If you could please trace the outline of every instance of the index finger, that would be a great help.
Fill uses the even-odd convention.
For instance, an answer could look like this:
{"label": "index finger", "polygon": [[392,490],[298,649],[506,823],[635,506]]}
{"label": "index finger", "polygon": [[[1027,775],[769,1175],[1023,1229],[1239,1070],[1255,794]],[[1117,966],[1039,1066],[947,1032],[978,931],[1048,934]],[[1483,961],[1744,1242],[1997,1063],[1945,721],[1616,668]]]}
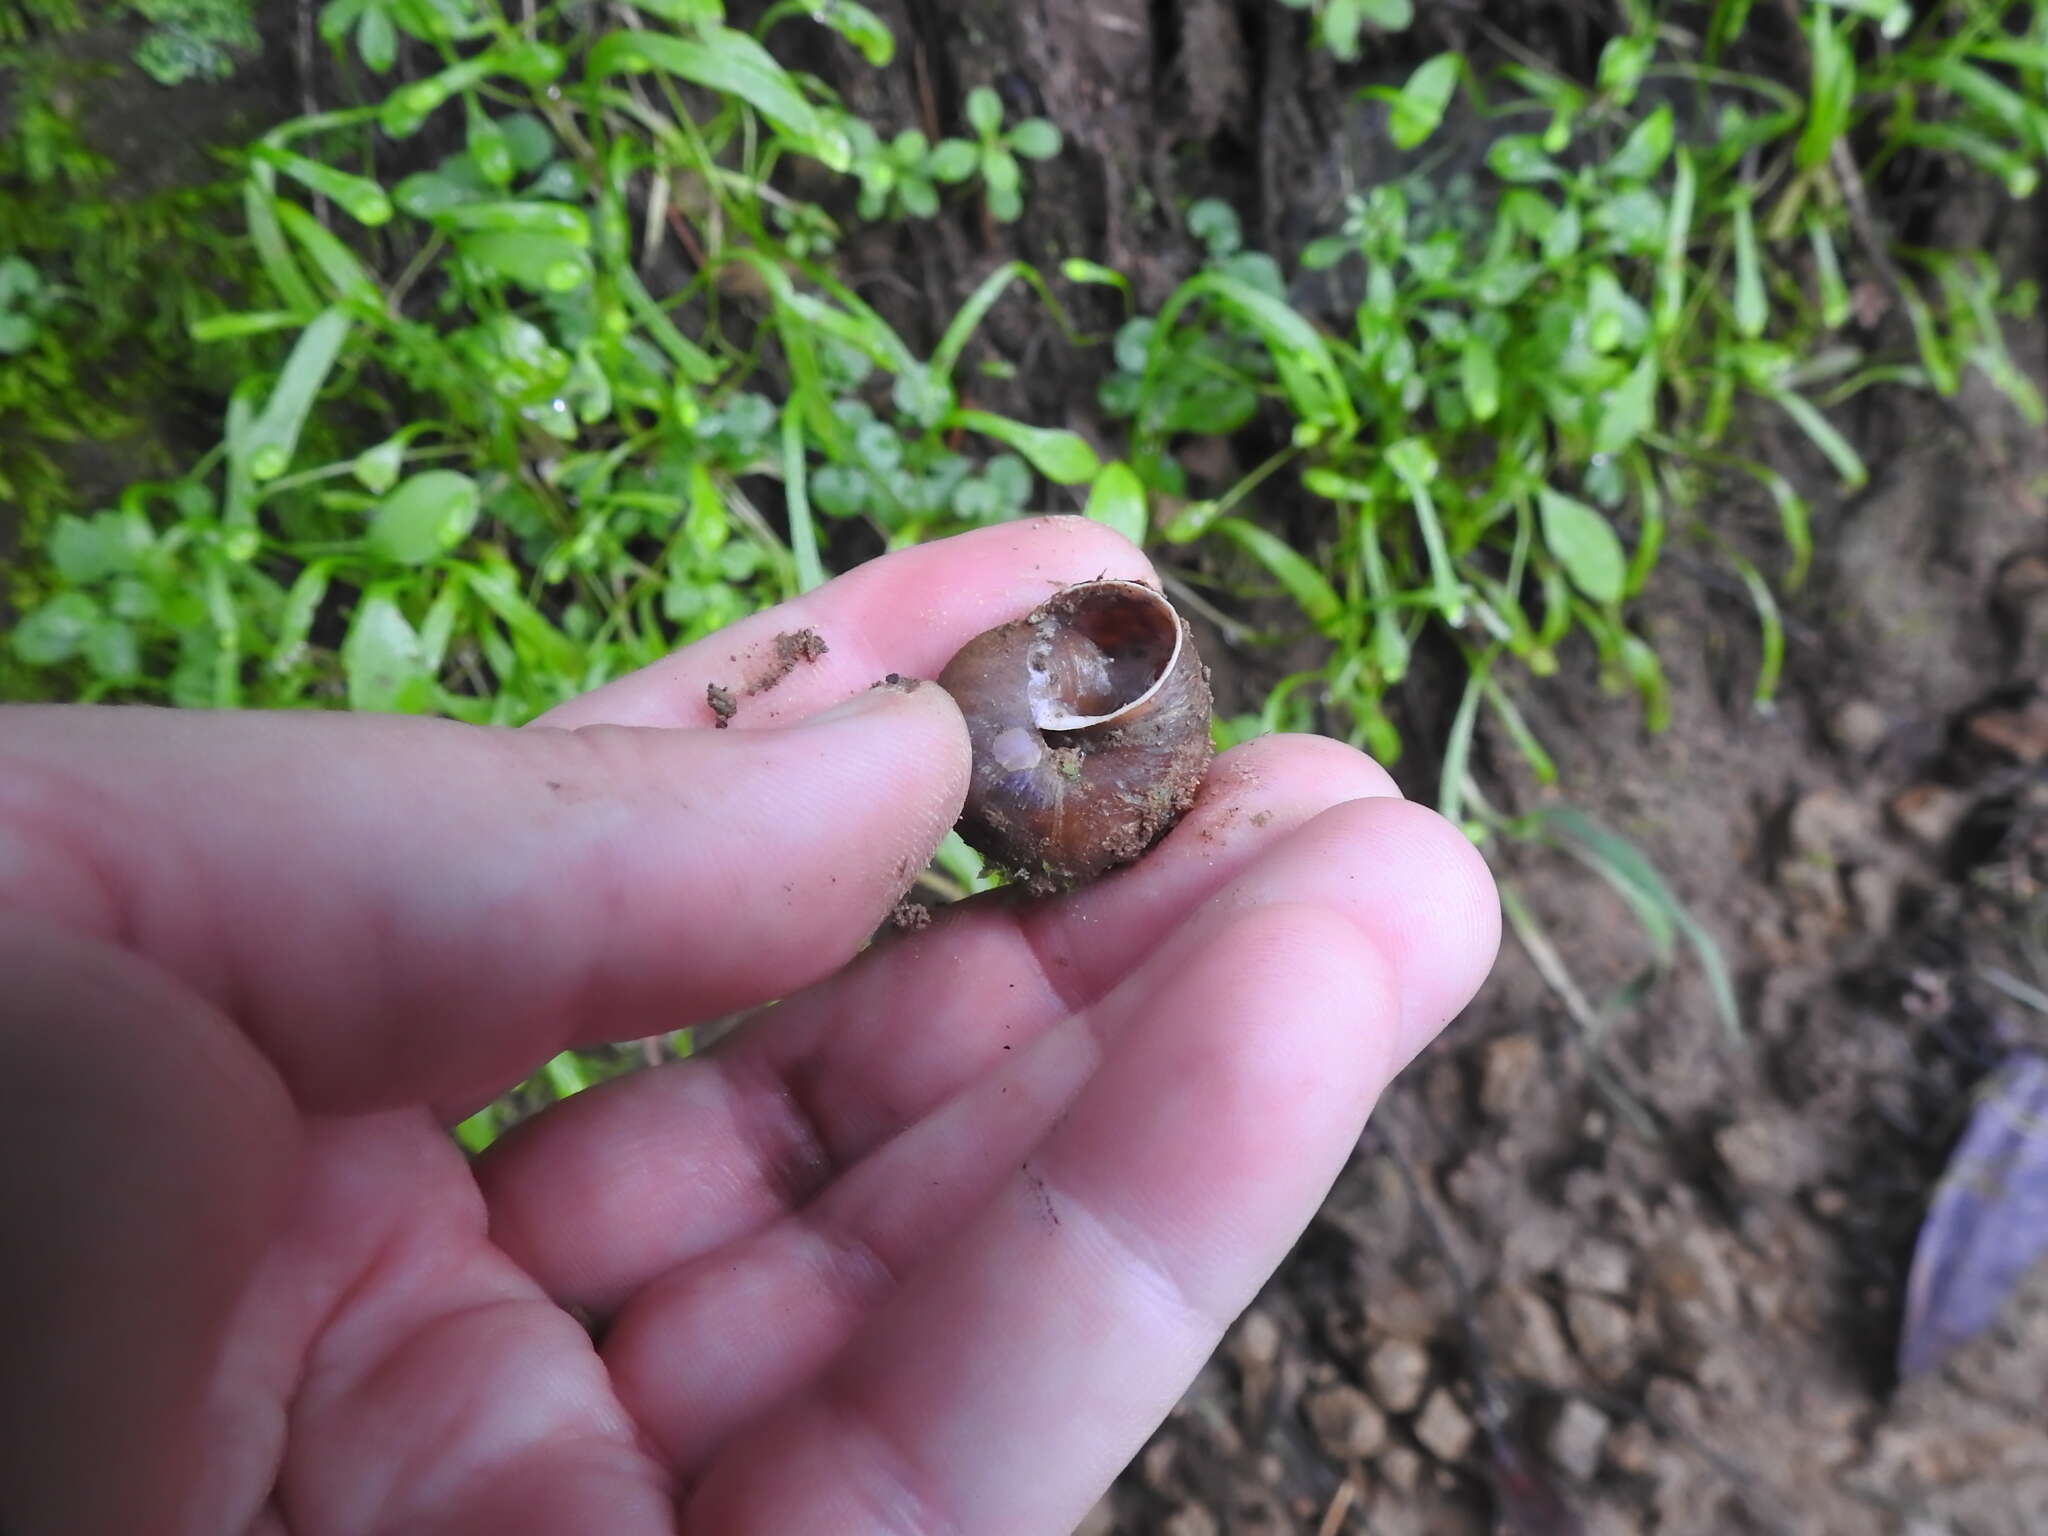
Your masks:
{"label": "index finger", "polygon": [[[1058,587],[1100,576],[1157,583],[1146,556],[1105,526],[1077,516],[1050,516],[1008,523],[897,552],[855,568],[825,586],[743,620],[673,655],[559,706],[535,723],[571,728],[597,723],[670,727],[715,725],[706,689],[714,684],[734,696],[733,728],[783,724],[894,672],[933,678],[968,638],[1025,613]],[[807,633],[823,646],[812,661],[789,654]]]}
{"label": "index finger", "polygon": [[[0,904],[139,954],[233,1019],[280,1072],[300,1105],[335,1112],[424,1099],[443,1104],[487,1097],[568,1044],[643,1036],[788,994],[829,972],[858,950],[959,811],[967,746],[957,712],[939,691],[867,693],[878,672],[929,673],[977,631],[1026,609],[1049,588],[1109,570],[1142,574],[1142,556],[1099,524],[1064,519],[1007,526],[883,558],[797,601],[718,634],[559,713],[549,724],[593,729],[495,730],[414,719],[76,709],[9,709],[0,720]],[[827,703],[858,695],[870,712],[796,730],[645,729],[691,722],[710,678],[784,631],[810,627],[833,647],[760,700],[763,725],[793,725]]]}

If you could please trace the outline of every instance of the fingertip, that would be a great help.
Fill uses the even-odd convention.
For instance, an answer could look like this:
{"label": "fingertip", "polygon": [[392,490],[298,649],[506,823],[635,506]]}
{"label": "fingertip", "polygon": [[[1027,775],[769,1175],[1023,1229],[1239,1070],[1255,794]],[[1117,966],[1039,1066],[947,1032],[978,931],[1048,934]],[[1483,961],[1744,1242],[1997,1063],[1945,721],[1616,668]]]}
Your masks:
{"label": "fingertip", "polygon": [[1219,792],[1243,793],[1254,799],[1256,790],[1268,781],[1285,781],[1298,798],[1306,792],[1324,791],[1331,803],[1366,798],[1404,798],[1392,775],[1368,754],[1332,738],[1308,733],[1273,733],[1249,739],[1217,754],[1207,783]]}
{"label": "fingertip", "polygon": [[1459,830],[1431,809],[1398,798],[1357,798],[1329,808],[1288,836],[1221,899],[1232,907],[1301,902],[1324,905],[1356,922],[1394,966],[1400,982],[1403,1062],[1417,1052],[1464,1008],[1487,976],[1498,949],[1500,916],[1497,892],[1483,856]]}

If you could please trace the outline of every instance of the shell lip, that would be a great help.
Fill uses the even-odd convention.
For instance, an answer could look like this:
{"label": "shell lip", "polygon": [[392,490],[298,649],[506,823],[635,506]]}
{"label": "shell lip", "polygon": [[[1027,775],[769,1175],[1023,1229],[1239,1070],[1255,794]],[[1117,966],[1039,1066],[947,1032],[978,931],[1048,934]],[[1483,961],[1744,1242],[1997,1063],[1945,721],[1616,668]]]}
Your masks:
{"label": "shell lip", "polygon": [[[1142,690],[1121,699],[1113,709],[1094,713],[1078,712],[1056,697],[1046,697],[1035,676],[1027,686],[1031,719],[1044,732],[1079,732],[1098,729],[1139,713],[1157,697],[1173,675],[1187,641],[1185,626],[1163,593],[1139,582],[1107,578],[1069,586],[1035,612],[1031,619],[1040,623],[1081,617],[1091,602],[1135,604],[1144,610],[1153,633],[1139,642],[1150,645],[1155,657],[1145,658],[1150,681]],[[1167,635],[1172,638],[1162,654],[1156,653]],[[1105,650],[1105,668],[1113,664]]]}

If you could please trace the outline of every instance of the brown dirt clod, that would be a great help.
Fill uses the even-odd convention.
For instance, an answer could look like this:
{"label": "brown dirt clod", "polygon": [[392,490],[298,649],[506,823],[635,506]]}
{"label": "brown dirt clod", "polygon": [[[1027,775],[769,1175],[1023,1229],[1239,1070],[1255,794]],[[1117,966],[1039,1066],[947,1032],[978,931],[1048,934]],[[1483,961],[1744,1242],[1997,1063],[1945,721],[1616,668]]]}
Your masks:
{"label": "brown dirt clod", "polygon": [[744,692],[748,697],[765,693],[779,685],[800,664],[814,664],[830,652],[828,644],[814,628],[808,628],[778,633],[774,638],[774,655],[764,670],[745,685]]}
{"label": "brown dirt clod", "polygon": [[738,704],[733,692],[717,683],[713,682],[706,685],[706,701],[714,717],[714,729],[726,729],[731,719],[737,712]]}

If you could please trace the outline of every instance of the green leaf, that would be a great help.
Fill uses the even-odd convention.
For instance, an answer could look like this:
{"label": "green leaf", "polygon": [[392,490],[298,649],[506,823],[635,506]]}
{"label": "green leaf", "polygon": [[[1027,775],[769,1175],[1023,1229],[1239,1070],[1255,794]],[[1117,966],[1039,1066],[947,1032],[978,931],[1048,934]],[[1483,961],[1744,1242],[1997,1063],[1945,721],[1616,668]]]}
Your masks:
{"label": "green leaf", "polygon": [[516,171],[514,156],[506,136],[494,120],[480,110],[474,109],[468,114],[466,132],[466,152],[479,177],[493,188],[503,188],[510,184]]}
{"label": "green leaf", "polygon": [[1144,486],[1135,471],[1121,460],[1105,464],[1094,478],[1084,515],[1114,529],[1132,543],[1141,546],[1145,543],[1149,529],[1149,517]]}
{"label": "green leaf", "polygon": [[1317,17],[1317,36],[1333,57],[1343,62],[1355,62],[1360,56],[1360,36],[1365,19],[1359,0],[1322,0]]}
{"label": "green leaf", "polygon": [[1610,523],[1591,507],[1543,485],[1537,491],[1544,541],[1573,583],[1588,598],[1606,605],[1622,597],[1627,561],[1620,541]]}
{"label": "green leaf", "polygon": [[83,657],[97,678],[105,682],[127,682],[140,676],[140,649],[134,630],[129,624],[114,618],[104,618],[87,632],[82,645]]}
{"label": "green leaf", "polygon": [[1685,269],[1698,176],[1691,154],[1681,147],[1677,155],[1661,255],[1658,263],[1655,330],[1660,338],[1670,338],[1683,314],[1686,294]]}
{"label": "green leaf", "polygon": [[270,666],[274,672],[284,672],[297,665],[303,657],[311,630],[330,584],[331,567],[327,562],[315,561],[304,568],[287,592],[270,658]]}
{"label": "green leaf", "polygon": [[313,403],[325,383],[351,325],[350,317],[341,309],[328,309],[315,318],[296,341],[264,408],[253,421],[243,451],[230,455],[243,463],[250,477],[259,482],[278,477],[288,468],[300,434]]}
{"label": "green leaf", "polygon": [[986,139],[994,136],[999,131],[1004,114],[1000,98],[992,88],[982,84],[971,89],[965,101],[965,113],[970,124],[980,136]]}
{"label": "green leaf", "polygon": [[725,18],[722,0],[635,0],[635,8],[680,25],[694,27],[717,24]]}
{"label": "green leaf", "polygon": [[1656,357],[1646,350],[1623,380],[1608,391],[1602,403],[1593,441],[1594,453],[1607,455],[1619,454],[1649,430],[1653,420],[1656,390],[1659,376]]}
{"label": "green leaf", "polygon": [[932,150],[925,164],[926,174],[937,181],[951,184],[960,182],[972,175],[980,161],[980,151],[977,145],[961,139],[942,139]]}
{"label": "green leaf", "polygon": [[1733,231],[1735,266],[1733,312],[1736,328],[1742,336],[1753,339],[1761,335],[1768,321],[1768,307],[1749,195],[1745,192],[1737,197],[1733,210]]}
{"label": "green leaf", "polygon": [[90,596],[79,592],[63,592],[26,614],[12,627],[11,644],[16,657],[30,666],[57,665],[79,654],[93,628],[100,622],[100,609]]}
{"label": "green leaf", "polygon": [[1240,315],[1266,345],[1290,404],[1305,425],[1348,433],[1356,429],[1359,420],[1342,373],[1325,340],[1310,321],[1284,301],[1221,272],[1206,272],[1191,279],[1178,290],[1159,317],[1148,352],[1145,380],[1147,391],[1159,390],[1170,349],[1160,343],[1172,334],[1172,322],[1188,304],[1212,295]]}
{"label": "green leaf", "polygon": [[98,584],[110,577],[134,572],[155,539],[149,523],[139,511],[101,512],[86,520],[67,514],[58,516],[49,535],[48,552],[55,569],[66,582],[81,586]]}
{"label": "green leaf", "polygon": [[1014,156],[1006,149],[995,147],[983,152],[980,157],[981,175],[991,194],[1015,196],[1021,184],[1021,170]]}
{"label": "green leaf", "polygon": [[1845,488],[1856,489],[1868,483],[1868,470],[1856,451],[1811,402],[1794,390],[1771,391],[1771,397],[1793,420],[1831,463]]}
{"label": "green leaf", "polygon": [[[279,199],[271,205],[276,221],[307,254],[338,296],[366,313],[381,310],[384,299],[373,278],[348,247],[295,202]],[[317,308],[317,299],[306,307]]]}
{"label": "green leaf", "polygon": [[364,63],[373,73],[382,74],[388,71],[395,60],[397,43],[396,30],[388,13],[379,7],[365,10],[356,32],[357,50]]}
{"label": "green leaf", "polygon": [[1039,428],[985,412],[961,409],[950,417],[953,424],[987,435],[1015,449],[1045,478],[1057,484],[1072,485],[1092,480],[1101,468],[1099,457],[1084,437],[1068,430]]}
{"label": "green leaf", "polygon": [[828,126],[788,72],[751,36],[722,26],[712,26],[691,39],[628,29],[607,34],[589,51],[587,68],[592,78],[659,69],[744,101],[780,130],[797,147],[835,170],[844,171],[851,165],[851,147],[843,130]]}
{"label": "green leaf", "polygon": [[1623,102],[1631,99],[1639,85],[1652,54],[1652,42],[1648,37],[1636,35],[1618,35],[1609,39],[1603,50],[1598,64],[1597,79],[1600,91]]}
{"label": "green leaf", "polygon": [[495,200],[459,203],[436,211],[433,217],[437,225],[458,235],[474,233],[505,233],[547,238],[583,248],[591,243],[591,229],[588,216],[581,208],[565,203],[541,200]]}
{"label": "green leaf", "polygon": [[1475,420],[1482,422],[1490,421],[1500,408],[1500,371],[1496,353],[1483,337],[1474,332],[1467,335],[1460,357],[1460,380],[1463,393]]}
{"label": "green leaf", "polygon": [[834,31],[854,46],[869,65],[878,68],[887,66],[894,58],[895,44],[893,34],[881,17],[867,7],[852,0],[824,0],[807,9],[812,19]]}
{"label": "green leaf", "polygon": [[1795,151],[1796,162],[1803,170],[1816,168],[1828,159],[1836,142],[1846,134],[1857,88],[1857,73],[1852,47],[1844,32],[1825,11],[1816,6],[1808,30],[1809,51],[1813,62],[1807,114]]}
{"label": "green leaf", "polygon": [[1487,166],[1501,179],[1518,184],[1559,178],[1560,173],[1556,165],[1543,150],[1539,139],[1533,134],[1505,135],[1494,141],[1487,154]]}
{"label": "green leaf", "polygon": [[1032,118],[1018,124],[1004,139],[1012,153],[1027,159],[1042,161],[1053,159],[1060,153],[1062,145],[1061,135],[1055,125],[1044,119]]}
{"label": "green leaf", "polygon": [[404,435],[400,434],[359,453],[352,462],[351,472],[355,479],[373,494],[382,496],[395,483],[402,463],[405,444]]}
{"label": "green leaf", "polygon": [[505,233],[486,233],[459,237],[457,244],[463,258],[532,292],[558,294],[572,292],[591,280],[593,265],[588,251],[571,242],[546,236]]}
{"label": "green leaf", "polygon": [[342,171],[266,142],[258,142],[250,151],[251,155],[276,168],[316,193],[332,200],[357,221],[373,228],[388,222],[394,212],[391,200],[377,182]]}
{"label": "green leaf", "polygon": [[1212,525],[1214,530],[1231,539],[1267,569],[1276,578],[1320,632],[1333,636],[1342,624],[1343,603],[1320,570],[1285,541],[1263,527],[1237,517],[1221,517]]}
{"label": "green leaf", "polygon": [[350,708],[362,712],[426,713],[433,706],[436,682],[427,665],[421,638],[393,598],[394,587],[373,587],[362,596],[340,651]]}
{"label": "green leaf", "polygon": [[1410,151],[1425,142],[1440,125],[1456,85],[1462,62],[1458,54],[1445,52],[1428,59],[1415,69],[1394,99],[1389,126],[1390,137],[1398,148]]}
{"label": "green leaf", "polygon": [[450,552],[467,536],[476,521],[480,503],[479,486],[470,476],[451,470],[429,470],[409,477],[381,501],[366,538],[369,548],[384,559],[404,565],[422,565]]}
{"label": "green leaf", "polygon": [[1672,149],[1674,137],[1674,117],[1670,105],[1663,105],[1638,124],[1606,166],[1607,173],[1616,178],[1637,181],[1647,180],[1660,167]]}

